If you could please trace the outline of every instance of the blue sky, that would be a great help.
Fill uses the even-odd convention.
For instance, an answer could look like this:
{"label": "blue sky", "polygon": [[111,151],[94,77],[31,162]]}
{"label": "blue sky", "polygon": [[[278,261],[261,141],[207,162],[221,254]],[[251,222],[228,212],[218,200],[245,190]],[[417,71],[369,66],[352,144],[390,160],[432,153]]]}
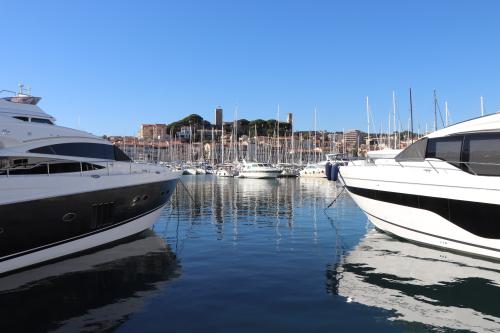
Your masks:
{"label": "blue sky", "polygon": [[32,86],[32,93],[43,97],[40,106],[56,117],[61,125],[78,127],[96,134],[135,134],[140,123],[167,123],[196,112],[212,122],[214,107],[221,105],[225,111],[225,120],[232,120],[236,104],[241,118],[276,118],[279,103],[283,120],[286,112],[294,112],[296,130],[313,128],[313,109],[317,107],[318,129],[335,130],[366,127],[365,96],[369,96],[375,123],[386,128],[391,105],[392,90],[396,92],[399,112],[403,121],[408,117],[408,88],[412,87],[414,95],[415,127],[431,126],[433,117],[433,88],[437,90],[442,109],[448,100],[452,121],[459,121],[480,115],[480,96],[484,95],[486,112],[500,111],[500,36],[500,1],[421,0],[417,1],[313,1],[216,1],[60,1],[3,1],[0,25],[2,33],[0,89],[16,90],[19,81]]}

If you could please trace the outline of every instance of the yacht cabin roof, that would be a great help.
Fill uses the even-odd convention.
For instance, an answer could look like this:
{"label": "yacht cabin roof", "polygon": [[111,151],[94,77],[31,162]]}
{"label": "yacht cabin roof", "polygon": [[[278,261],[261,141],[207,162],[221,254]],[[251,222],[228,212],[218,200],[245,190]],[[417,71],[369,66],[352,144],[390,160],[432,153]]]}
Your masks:
{"label": "yacht cabin roof", "polygon": [[476,118],[455,124],[439,130],[429,134],[427,137],[431,138],[447,136],[454,134],[459,134],[475,132],[493,132],[491,131],[500,132],[500,112]]}

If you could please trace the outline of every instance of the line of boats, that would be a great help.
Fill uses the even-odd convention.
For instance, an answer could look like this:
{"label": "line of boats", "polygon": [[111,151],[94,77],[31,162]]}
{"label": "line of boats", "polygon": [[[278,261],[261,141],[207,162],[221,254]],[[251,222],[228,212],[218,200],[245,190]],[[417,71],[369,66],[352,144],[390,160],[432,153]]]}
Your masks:
{"label": "line of boats", "polygon": [[326,154],[326,160],[318,163],[303,165],[299,164],[283,163],[274,164],[263,162],[249,162],[245,160],[240,162],[228,163],[213,166],[207,163],[183,164],[166,164],[170,167],[182,171],[184,175],[199,175],[212,174],[221,177],[251,178],[255,179],[270,178],[298,177],[311,178],[328,178],[328,172],[326,166],[329,164],[339,163],[343,164],[347,161],[342,154]]}
{"label": "line of boats", "polygon": [[151,227],[170,198],[181,175],[211,173],[221,177],[260,178],[295,177],[327,178],[335,180],[330,171],[335,170],[348,193],[378,229],[415,242],[500,260],[500,116],[500,112],[453,125],[427,135],[403,150],[386,150],[370,152],[365,160],[347,161],[337,154],[328,155],[326,161],[310,165],[276,164],[246,161],[222,165],[157,165],[134,162],[119,148],[108,141],[85,132],[55,125],[55,119],[36,106],[40,99],[21,92],[16,95],[0,99],[0,274],[48,261],[99,246],[131,236]]}

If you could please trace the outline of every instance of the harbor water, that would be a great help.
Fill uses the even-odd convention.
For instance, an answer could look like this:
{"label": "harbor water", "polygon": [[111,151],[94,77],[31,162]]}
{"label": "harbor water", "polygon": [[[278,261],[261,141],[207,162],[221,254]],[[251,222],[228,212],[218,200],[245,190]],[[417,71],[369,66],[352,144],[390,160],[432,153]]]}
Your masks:
{"label": "harbor water", "polygon": [[[363,213],[340,187],[323,179],[281,179],[275,180],[220,178],[213,176],[185,176],[153,229],[111,246],[9,275],[0,278],[0,332],[30,331],[91,332],[113,331],[124,332],[476,332],[500,332],[500,267],[498,263],[421,246],[391,237],[374,229]],[[326,209],[337,196],[339,200]]]}

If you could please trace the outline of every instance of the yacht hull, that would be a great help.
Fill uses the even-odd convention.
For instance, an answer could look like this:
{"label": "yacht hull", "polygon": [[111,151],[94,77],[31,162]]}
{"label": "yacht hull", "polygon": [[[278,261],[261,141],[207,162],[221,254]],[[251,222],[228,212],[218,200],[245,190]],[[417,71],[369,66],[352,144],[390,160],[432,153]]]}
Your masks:
{"label": "yacht hull", "polygon": [[299,176],[303,178],[327,178],[325,174],[317,173],[300,173],[300,175]]}
{"label": "yacht hull", "polygon": [[66,195],[1,205],[0,210],[0,231],[0,274],[16,270],[97,247],[131,236],[151,227],[172,195],[177,182],[177,178],[160,181]]}
{"label": "yacht hull", "polygon": [[356,190],[350,189],[347,185],[347,189],[351,197],[366,215],[372,224],[380,230],[405,239],[434,247],[444,248],[463,253],[471,254],[489,258],[500,259],[500,239],[496,239],[481,237],[468,231],[446,219],[434,212],[428,210],[400,205],[373,199],[365,196],[353,193]]}
{"label": "yacht hull", "polygon": [[280,173],[278,172],[260,172],[256,171],[254,172],[250,172],[240,171],[239,176],[239,178],[243,178],[260,179],[270,179],[277,178]]}

